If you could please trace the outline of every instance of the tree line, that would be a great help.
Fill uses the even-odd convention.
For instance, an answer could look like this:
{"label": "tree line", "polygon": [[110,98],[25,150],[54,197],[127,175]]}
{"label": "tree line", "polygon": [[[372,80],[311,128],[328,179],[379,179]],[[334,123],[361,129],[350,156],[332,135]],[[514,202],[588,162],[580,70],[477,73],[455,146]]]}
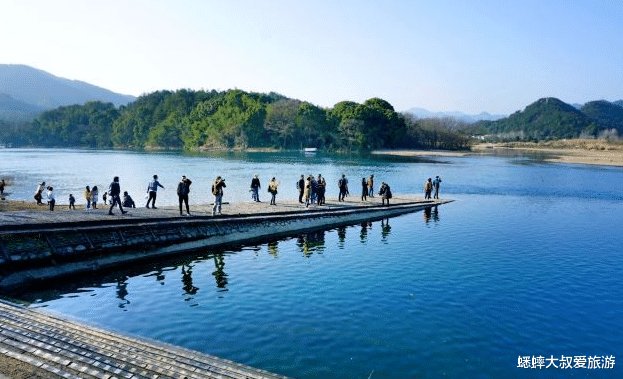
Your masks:
{"label": "tree line", "polygon": [[409,115],[396,112],[390,103],[380,98],[371,98],[361,104],[350,101],[339,102],[332,108],[323,108],[304,101],[288,98],[276,93],[256,93],[239,90],[215,91],[196,91],[183,89],[175,91],[159,91],[141,96],[134,102],[118,108],[111,103],[89,102],[83,105],[64,106],[42,113],[31,123],[4,123],[0,133],[0,142],[21,146],[198,150],[262,148],[293,149],[312,147],[333,151],[363,151],[386,148],[463,149],[469,147],[469,138],[451,125],[449,120],[420,120]]}

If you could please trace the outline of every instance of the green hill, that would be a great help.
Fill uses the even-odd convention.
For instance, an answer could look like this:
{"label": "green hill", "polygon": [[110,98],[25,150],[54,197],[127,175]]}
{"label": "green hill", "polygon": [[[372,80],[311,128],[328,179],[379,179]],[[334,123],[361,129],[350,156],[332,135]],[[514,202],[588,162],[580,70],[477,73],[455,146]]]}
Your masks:
{"label": "green hill", "polygon": [[597,130],[597,125],[588,117],[578,109],[558,99],[549,97],[540,99],[529,105],[522,111],[518,111],[512,114],[507,118],[483,124],[485,128],[489,133],[498,135],[505,139],[536,140],[567,138],[574,138],[587,133],[593,135]]}
{"label": "green hill", "polygon": [[616,129],[619,134],[623,135],[623,107],[611,102],[602,100],[598,101],[593,101],[585,104],[580,110],[598,125],[599,129]]}

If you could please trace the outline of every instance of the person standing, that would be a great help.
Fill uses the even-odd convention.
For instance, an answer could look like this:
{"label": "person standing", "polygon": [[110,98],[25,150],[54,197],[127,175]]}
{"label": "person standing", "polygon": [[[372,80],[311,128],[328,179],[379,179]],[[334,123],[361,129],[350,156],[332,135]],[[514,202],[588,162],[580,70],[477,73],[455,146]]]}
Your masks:
{"label": "person standing", "polygon": [[119,177],[115,176],[109,187],[108,193],[110,194],[111,201],[111,205],[108,214],[113,215],[112,209],[116,206],[114,205],[118,205],[120,210],[121,210],[122,214],[126,214],[128,212],[123,209],[120,196],[121,191],[120,190]]}
{"label": "person standing", "polygon": [[342,174],[342,178],[339,179],[338,184],[339,190],[338,201],[344,201],[344,199],[348,192],[348,181],[344,174]]}
{"label": "person standing", "polygon": [[71,209],[75,210],[75,198],[72,193],[71,195],[70,193],[69,198],[69,207],[70,211]]}
{"label": "person standing", "polygon": [[46,188],[45,186],[45,182],[43,182],[37,186],[34,197],[37,203],[37,205],[43,205],[42,199],[43,193],[43,192]]}
{"label": "person standing", "polygon": [[[261,184],[259,178],[257,174],[255,174],[253,179],[252,179],[250,187],[252,191],[252,200],[256,202],[260,202],[259,197],[259,189],[261,188]],[[270,188],[269,191],[270,193]]]}
{"label": "person standing", "polygon": [[217,176],[212,186],[212,192],[215,197],[212,212],[212,216],[215,216],[216,214],[221,215],[222,201],[223,195],[224,193],[223,188],[226,187],[225,180],[221,176]]}
{"label": "person standing", "polygon": [[5,186],[6,184],[4,179],[3,178],[0,182],[0,196],[4,196],[4,192]]}
{"label": "person standing", "polygon": [[424,185],[425,200],[426,199],[431,199],[431,194],[433,186],[432,183],[431,178],[428,178]]}
{"label": "person standing", "polygon": [[190,186],[193,182],[184,175],[183,175],[180,182],[178,184],[177,188],[177,192],[179,203],[179,208],[180,216],[183,216],[182,209],[182,204],[185,203],[187,215],[188,216],[192,215],[189,210],[189,198]]}
{"label": "person standing", "polygon": [[84,193],[84,197],[86,201],[86,206],[85,210],[88,211],[90,211],[91,203],[91,190],[89,186],[86,186]]}
{"label": "person standing", "polygon": [[103,204],[106,205],[107,205],[107,192],[105,191],[102,196]]}
{"label": "person standing", "polygon": [[304,183],[304,191],[303,196],[305,200],[305,206],[308,207],[310,203],[311,191],[311,185],[312,187],[311,180],[312,178],[310,174],[310,176],[308,176]]}
{"label": "person standing", "polygon": [[271,193],[271,200],[270,204],[272,205],[276,205],[276,196],[278,192],[277,189],[279,184],[278,183],[275,177],[273,177],[269,183],[268,186],[268,192]]}
{"label": "person standing", "polygon": [[372,173],[368,179],[367,183],[368,189],[368,196],[372,198],[373,196],[374,198],[374,176]]}
{"label": "person standing", "polygon": [[301,175],[299,180],[297,183],[297,188],[299,191],[299,203],[303,203],[303,199],[305,187],[305,182],[304,175]]}
{"label": "person standing", "polygon": [[318,205],[324,205],[325,203],[325,199],[326,183],[325,179],[320,175],[322,174],[318,174],[317,184],[318,188],[317,187],[318,195]]}
{"label": "person standing", "polygon": [[99,194],[98,191],[98,187],[96,186],[94,186],[91,191],[91,201],[92,207],[93,209],[97,209],[97,203]]}
{"label": "person standing", "polygon": [[442,181],[440,177],[438,176],[436,176],[432,183],[434,191],[433,199],[439,199],[439,190],[441,181]]}
{"label": "person standing", "polygon": [[150,208],[149,204],[152,203],[152,208],[154,209],[158,209],[155,205],[157,194],[158,187],[164,188],[158,180],[158,175],[153,175],[153,180],[148,183],[147,191],[148,195],[148,199],[147,201],[146,208]]}
{"label": "person standing", "polygon": [[362,190],[361,200],[364,201],[368,200],[367,199],[368,193],[368,185],[365,177],[363,177],[361,182]]}
{"label": "person standing", "polygon": [[47,193],[47,201],[49,205],[49,209],[50,211],[54,211],[55,201],[55,197],[52,186],[48,186],[50,187],[47,187],[48,192]]}

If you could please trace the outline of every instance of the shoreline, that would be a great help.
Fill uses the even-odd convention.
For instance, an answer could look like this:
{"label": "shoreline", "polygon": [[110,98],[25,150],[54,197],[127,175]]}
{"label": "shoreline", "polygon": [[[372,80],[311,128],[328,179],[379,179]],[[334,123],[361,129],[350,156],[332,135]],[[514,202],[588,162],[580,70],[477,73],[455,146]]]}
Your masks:
{"label": "shoreline", "polygon": [[623,144],[596,140],[561,140],[538,143],[522,142],[496,143],[482,143],[472,146],[470,151],[404,149],[390,150],[376,150],[371,152],[372,155],[383,155],[407,157],[460,157],[476,155],[492,155],[513,153],[540,154],[543,161],[552,163],[596,165],[623,167]]}

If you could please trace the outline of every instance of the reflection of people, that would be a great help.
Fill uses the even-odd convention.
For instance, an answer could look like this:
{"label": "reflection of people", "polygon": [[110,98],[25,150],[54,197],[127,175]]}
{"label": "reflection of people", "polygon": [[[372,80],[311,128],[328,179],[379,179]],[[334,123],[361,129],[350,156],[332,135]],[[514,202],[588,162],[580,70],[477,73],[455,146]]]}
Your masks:
{"label": "reflection of people", "polygon": [[428,223],[430,221],[431,217],[431,207],[428,207],[424,209],[424,211],[423,215],[425,223]]}
{"label": "reflection of people", "polygon": [[125,277],[117,279],[116,294],[117,298],[118,298],[124,302],[119,302],[119,308],[124,308],[126,304],[130,304],[130,301],[126,299],[126,297],[129,293],[127,290],[127,279],[128,278]]}
{"label": "reflection of people", "polygon": [[271,241],[273,242],[268,242],[267,246],[268,250],[268,253],[274,257],[277,257],[278,255],[278,241]]}
{"label": "reflection of people", "polygon": [[382,239],[385,240],[390,233],[391,229],[391,227],[389,224],[389,219],[385,219],[387,220],[381,220],[381,231]]}
{"label": "reflection of people", "polygon": [[438,176],[436,176],[432,183],[433,188],[434,190],[434,194],[433,198],[435,199],[439,199],[439,190],[441,181],[442,181],[440,177]]}
{"label": "reflection of people", "polygon": [[366,221],[361,223],[360,239],[361,243],[365,243],[367,239],[368,229],[368,228],[372,224]]}
{"label": "reflection of people", "polygon": [[187,268],[186,270],[184,264],[181,271],[182,275],[183,290],[188,294],[193,295],[197,293],[199,289],[199,288],[194,286],[193,284],[192,273],[192,266],[188,266],[188,270]]}
{"label": "reflection of people", "polygon": [[434,206],[432,212],[432,218],[434,222],[438,222],[439,221],[439,217],[438,206]]}
{"label": "reflection of people", "polygon": [[337,230],[338,242],[339,242],[338,245],[340,248],[343,248],[346,236],[346,227],[342,226],[341,226],[336,229]]}
{"label": "reflection of people", "polygon": [[297,241],[297,245],[303,254],[303,255],[307,257],[311,256],[315,252],[323,252],[325,243],[324,231],[316,231],[299,235]]}
{"label": "reflection of people", "polygon": [[225,262],[224,261],[224,254],[215,254],[214,257],[214,262],[216,270],[212,274],[215,278],[217,288],[226,289],[228,282],[227,275],[224,271]]}

